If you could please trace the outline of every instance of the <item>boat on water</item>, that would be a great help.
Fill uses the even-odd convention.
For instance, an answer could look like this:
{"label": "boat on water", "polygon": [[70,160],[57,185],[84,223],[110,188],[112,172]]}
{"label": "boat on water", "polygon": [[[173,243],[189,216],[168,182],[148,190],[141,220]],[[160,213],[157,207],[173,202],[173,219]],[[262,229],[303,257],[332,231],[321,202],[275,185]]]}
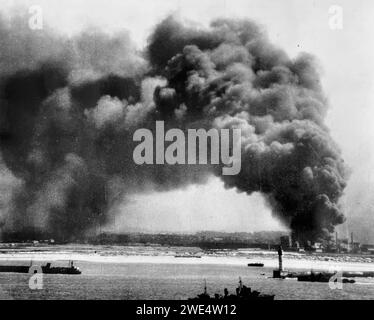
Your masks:
{"label": "boat on water", "polygon": [[[68,267],[55,267],[51,266],[51,263],[47,263],[46,265],[40,267],[42,271],[42,273],[49,274],[68,274],[72,275],[77,274],[82,274],[81,270],[77,267],[73,265],[73,261],[70,261]],[[4,265],[1,265],[0,268],[0,272],[11,273],[29,273],[31,267],[35,267],[33,265],[27,266]]]}
{"label": "boat on water", "polygon": [[[304,274],[300,274],[295,277],[297,277],[297,281],[312,282],[328,282],[333,281],[332,277],[335,276],[335,273],[327,272],[309,272],[311,273]],[[349,279],[345,278],[341,278],[342,283],[355,283],[355,279]],[[345,274],[341,275],[344,276],[344,275]]]}
{"label": "boat on water", "polygon": [[262,267],[265,265],[262,263],[248,263],[248,267]]}
{"label": "boat on water", "polygon": [[239,285],[236,289],[236,294],[229,294],[227,287],[224,290],[224,294],[223,296],[216,293],[212,298],[207,292],[206,280],[205,282],[204,293],[198,294],[196,298],[191,298],[188,300],[208,300],[212,299],[219,300],[245,300],[243,301],[252,300],[256,300],[256,301],[260,300],[269,301],[274,300],[275,295],[267,294],[262,294],[258,291],[252,289],[243,285],[241,278],[239,276]]}
{"label": "boat on water", "polygon": [[193,254],[177,254],[173,257],[178,258],[199,258],[203,257],[201,255]]}
{"label": "boat on water", "polygon": [[330,278],[334,275],[331,273],[326,273],[318,272],[320,273],[310,272],[312,273],[305,274],[301,274],[296,276],[298,281],[311,282],[329,282]]}

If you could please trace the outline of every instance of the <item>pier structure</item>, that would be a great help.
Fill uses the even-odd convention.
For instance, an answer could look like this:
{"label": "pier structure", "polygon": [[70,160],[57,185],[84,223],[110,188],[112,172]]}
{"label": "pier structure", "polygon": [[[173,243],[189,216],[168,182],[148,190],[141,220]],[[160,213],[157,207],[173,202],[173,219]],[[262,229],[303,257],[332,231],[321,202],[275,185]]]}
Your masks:
{"label": "pier structure", "polygon": [[281,244],[278,248],[278,260],[279,264],[278,269],[274,270],[273,271],[273,278],[282,278],[283,274],[284,274],[283,265],[283,257],[282,259],[283,253],[282,247]]}

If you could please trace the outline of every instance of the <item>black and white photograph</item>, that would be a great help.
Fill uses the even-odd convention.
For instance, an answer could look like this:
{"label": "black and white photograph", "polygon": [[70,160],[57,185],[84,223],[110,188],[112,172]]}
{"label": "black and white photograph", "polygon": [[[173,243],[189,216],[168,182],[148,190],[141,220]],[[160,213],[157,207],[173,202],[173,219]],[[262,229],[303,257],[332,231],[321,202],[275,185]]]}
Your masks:
{"label": "black and white photograph", "polygon": [[[132,309],[133,316],[143,319],[216,315],[237,315],[238,306],[281,300],[374,300],[374,2],[369,0],[46,0],[0,0],[0,300],[93,300],[142,301]],[[164,301],[185,302],[176,309],[166,305]]]}

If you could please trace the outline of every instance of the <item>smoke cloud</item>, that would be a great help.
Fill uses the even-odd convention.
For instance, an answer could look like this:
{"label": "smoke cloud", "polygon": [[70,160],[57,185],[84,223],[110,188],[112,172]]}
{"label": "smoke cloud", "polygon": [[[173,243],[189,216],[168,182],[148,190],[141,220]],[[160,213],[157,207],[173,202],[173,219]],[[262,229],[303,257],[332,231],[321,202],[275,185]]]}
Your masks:
{"label": "smoke cloud", "polygon": [[1,186],[12,184],[11,193],[1,200],[1,227],[3,234],[15,233],[22,239],[39,234],[72,241],[112,219],[120,202],[128,194],[150,190],[168,190],[206,181],[213,175],[221,176],[222,169],[212,165],[135,165],[131,156],[135,146],[131,136],[138,127],[153,130],[157,120],[165,120],[165,128],[179,128],[183,130],[194,128],[240,128],[242,132],[242,169],[238,175],[221,177],[227,188],[235,188],[240,192],[262,192],[274,214],[286,224],[300,240],[314,240],[328,236],[344,219],[338,204],[346,184],[346,169],[338,147],[331,138],[324,122],[328,104],[320,84],[318,66],[313,56],[304,53],[291,60],[284,51],[270,43],[264,30],[254,22],[246,20],[217,19],[205,30],[187,27],[172,17],[167,18],[157,25],[149,38],[145,52],[138,52],[125,32],[109,36],[97,30],[89,30],[75,37],[67,38],[43,31],[37,35],[26,27],[26,19],[19,17],[10,26],[0,21],[0,142],[3,161],[0,172]]}

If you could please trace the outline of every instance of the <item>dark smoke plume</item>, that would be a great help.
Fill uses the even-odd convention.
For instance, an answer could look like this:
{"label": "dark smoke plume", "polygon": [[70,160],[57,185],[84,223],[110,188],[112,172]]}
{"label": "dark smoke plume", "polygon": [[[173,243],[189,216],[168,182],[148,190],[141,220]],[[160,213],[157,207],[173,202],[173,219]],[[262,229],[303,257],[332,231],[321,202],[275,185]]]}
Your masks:
{"label": "dark smoke plume", "polygon": [[[301,240],[324,238],[345,220],[337,204],[345,186],[345,168],[339,149],[331,138],[323,121],[327,110],[327,102],[321,88],[315,58],[305,53],[291,60],[285,52],[271,44],[262,28],[249,20],[215,20],[207,30],[187,28],[170,16],[158,25],[151,36],[145,53],[138,53],[125,33],[111,36],[92,30],[73,38],[63,38],[43,31],[36,36],[17,20],[17,27],[1,24],[0,77],[0,139],[3,162],[0,183],[12,183],[12,194],[7,196],[0,207],[2,232],[17,231],[23,238],[37,231],[61,239],[72,240],[110,220],[119,201],[129,193],[151,190],[167,190],[193,183],[204,183],[211,174],[221,175],[220,167],[203,165],[135,165],[131,156],[135,145],[132,139],[134,130],[145,127],[154,130],[155,120],[164,120],[166,128],[242,128],[242,170],[237,176],[221,176],[226,186],[245,193],[261,192],[266,198],[274,214],[293,230],[294,235]],[[31,48],[26,56],[25,47]]]}

